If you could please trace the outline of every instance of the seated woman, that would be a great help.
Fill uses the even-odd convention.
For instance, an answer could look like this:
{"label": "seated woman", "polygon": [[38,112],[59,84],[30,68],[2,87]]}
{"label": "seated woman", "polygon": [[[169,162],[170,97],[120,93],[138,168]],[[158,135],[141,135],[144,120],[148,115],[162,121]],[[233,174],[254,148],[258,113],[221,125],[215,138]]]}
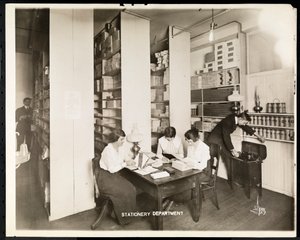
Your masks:
{"label": "seated woman", "polygon": [[181,138],[178,136],[176,136],[176,129],[173,127],[167,127],[164,132],[164,136],[159,139],[158,142],[157,155],[162,158],[164,153],[165,154],[169,155],[168,154],[182,158],[183,158],[183,147]]}
{"label": "seated woman", "polygon": [[123,130],[116,129],[109,135],[110,143],[105,147],[103,151],[99,162],[100,168],[100,172],[97,179],[97,183],[100,193],[104,194],[110,198],[113,204],[114,212],[118,220],[121,225],[126,224],[130,222],[129,218],[122,217],[122,212],[132,212],[136,210],[136,189],[131,183],[121,176],[122,169],[126,166],[125,160],[125,153],[123,147],[125,140],[125,134]]}
{"label": "seated woman", "polygon": [[209,163],[210,155],[210,151],[209,146],[200,140],[199,133],[197,129],[196,128],[192,128],[185,133],[185,139],[188,143],[189,145],[187,151],[187,157],[183,160],[185,161],[191,166],[195,169],[203,170],[200,175],[200,182],[202,181],[206,181],[210,176],[210,161]]}
{"label": "seated woman", "polygon": [[[197,129],[193,128],[184,133],[185,139],[188,143],[189,145],[187,151],[187,157],[181,160],[185,162],[186,162],[187,165],[193,167],[191,168],[195,169],[204,170],[198,175],[199,177],[199,182],[206,181],[210,178],[210,168],[209,163],[210,155],[210,151],[208,146],[200,140],[199,133]],[[177,194],[169,198],[176,202],[186,202],[190,200],[191,198],[191,190],[187,190],[179,194]]]}

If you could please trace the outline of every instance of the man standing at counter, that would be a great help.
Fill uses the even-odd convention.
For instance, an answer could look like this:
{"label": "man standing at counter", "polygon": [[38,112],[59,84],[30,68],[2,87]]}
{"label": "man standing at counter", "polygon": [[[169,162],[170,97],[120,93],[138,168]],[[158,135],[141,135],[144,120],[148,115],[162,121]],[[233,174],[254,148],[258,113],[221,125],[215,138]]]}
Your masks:
{"label": "man standing at counter", "polygon": [[265,141],[264,137],[256,133],[252,128],[247,125],[251,120],[250,116],[248,115],[247,110],[239,114],[231,114],[229,115],[217,124],[210,134],[208,138],[208,144],[214,143],[220,145],[220,154],[224,162],[227,173],[229,183],[232,189],[231,162],[231,156],[239,157],[239,153],[235,150],[231,140],[231,134],[235,131],[238,126],[249,135],[255,135],[260,142],[264,142]]}

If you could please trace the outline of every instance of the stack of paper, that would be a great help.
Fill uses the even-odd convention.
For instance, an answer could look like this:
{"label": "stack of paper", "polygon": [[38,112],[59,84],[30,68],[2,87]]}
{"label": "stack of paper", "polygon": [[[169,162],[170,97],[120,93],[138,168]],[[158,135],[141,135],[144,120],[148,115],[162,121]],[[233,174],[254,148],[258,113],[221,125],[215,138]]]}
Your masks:
{"label": "stack of paper", "polygon": [[162,172],[153,173],[149,175],[154,179],[157,179],[167,177],[171,176],[170,175],[169,173],[165,171],[160,171]]}
{"label": "stack of paper", "polygon": [[142,169],[136,170],[135,172],[141,175],[146,175],[151,173],[154,172],[158,171],[158,169],[152,167],[152,166],[148,166]]}

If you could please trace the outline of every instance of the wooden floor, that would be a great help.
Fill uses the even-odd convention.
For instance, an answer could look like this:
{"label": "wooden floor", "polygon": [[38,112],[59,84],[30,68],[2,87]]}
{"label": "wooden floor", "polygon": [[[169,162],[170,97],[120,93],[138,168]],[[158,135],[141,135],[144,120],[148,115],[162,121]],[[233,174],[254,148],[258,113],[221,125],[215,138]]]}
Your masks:
{"label": "wooden floor", "polygon": [[[251,231],[255,230],[272,231],[289,231],[294,229],[294,205],[293,198],[264,189],[260,205],[266,209],[266,215],[257,216],[250,211],[256,203],[256,193],[253,189],[251,192],[251,199],[247,198],[241,187],[237,186],[232,191],[225,180],[220,178],[217,185],[220,210],[216,208],[211,200],[207,199],[203,202],[201,216],[199,222],[193,222],[191,215],[189,203],[181,204],[174,204],[170,210],[182,212],[182,215],[164,217],[164,230],[195,230],[224,231]],[[37,169],[37,159],[32,153],[32,159],[28,162],[21,165],[16,171],[16,228],[20,230],[22,229],[41,230],[90,230],[90,226],[97,216],[97,212],[93,209],[58,220],[49,222],[42,202],[41,193],[36,175]],[[107,215],[99,226],[95,231],[108,230],[152,230],[154,220],[150,217],[134,217],[131,224],[123,226],[117,225],[115,221],[111,216]],[[139,211],[151,211],[154,203],[148,196],[142,193],[137,197]]]}

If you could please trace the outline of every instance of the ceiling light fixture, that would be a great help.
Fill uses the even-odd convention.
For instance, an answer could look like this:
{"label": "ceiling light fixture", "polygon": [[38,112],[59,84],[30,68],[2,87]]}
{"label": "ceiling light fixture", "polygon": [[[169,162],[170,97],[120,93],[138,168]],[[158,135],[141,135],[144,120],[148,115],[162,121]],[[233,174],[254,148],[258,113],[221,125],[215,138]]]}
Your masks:
{"label": "ceiling light fixture", "polygon": [[214,41],[214,30],[217,25],[216,23],[215,25],[214,18],[214,11],[212,8],[212,22],[210,24],[209,39],[210,42]]}

